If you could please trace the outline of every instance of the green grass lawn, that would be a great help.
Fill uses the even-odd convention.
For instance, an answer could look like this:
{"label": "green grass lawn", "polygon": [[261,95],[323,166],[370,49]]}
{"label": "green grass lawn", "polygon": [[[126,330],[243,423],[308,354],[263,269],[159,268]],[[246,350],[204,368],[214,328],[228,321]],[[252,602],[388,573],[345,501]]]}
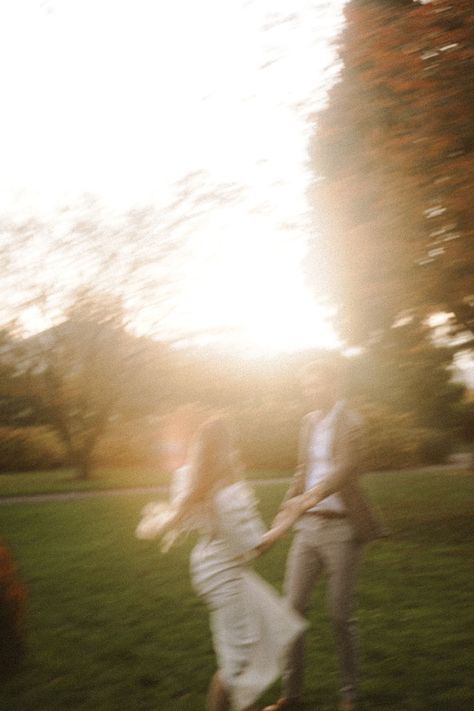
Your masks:
{"label": "green grass lawn", "polygon": [[[163,556],[154,542],[137,541],[132,535],[141,509],[150,496],[132,495],[125,497],[4,506],[0,508],[0,534],[11,545],[29,590],[28,653],[22,671],[0,689],[0,711],[55,711],[61,709],[120,711],[199,711],[204,708],[205,689],[214,666],[206,609],[191,590],[188,575],[188,558],[192,540]],[[365,484],[384,511],[393,534],[390,539],[367,546],[359,587],[358,616],[363,648],[363,711],[457,711],[474,709],[472,572],[474,476],[459,472],[368,475]],[[311,623],[307,669],[307,701],[320,711],[334,710],[337,686],[336,662],[333,643],[324,605],[324,589],[319,588],[309,615]],[[260,560],[256,568],[270,581],[280,588],[289,538]],[[257,487],[262,511],[269,521],[284,490],[278,485]],[[273,699],[279,687],[268,691],[262,702]]]}
{"label": "green grass lawn", "polygon": [[143,467],[106,467],[98,468],[91,480],[83,481],[76,479],[76,473],[73,469],[61,468],[55,470],[5,473],[0,474],[0,497],[19,495],[28,495],[77,491],[88,491],[119,488],[154,486],[165,484],[168,478],[166,474],[156,469]]}

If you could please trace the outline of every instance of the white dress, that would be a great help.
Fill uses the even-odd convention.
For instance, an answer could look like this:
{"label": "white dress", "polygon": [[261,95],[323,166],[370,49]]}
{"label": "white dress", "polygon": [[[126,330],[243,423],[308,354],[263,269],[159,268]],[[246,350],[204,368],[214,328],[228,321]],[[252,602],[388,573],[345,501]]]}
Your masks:
{"label": "white dress", "polygon": [[230,693],[233,711],[239,711],[251,705],[282,673],[288,647],[306,628],[307,624],[274,589],[247,567],[253,550],[260,542],[265,530],[258,513],[254,494],[245,482],[236,482],[218,491],[206,510],[202,512],[197,523],[201,536],[191,555],[191,575],[194,588],[205,601],[210,611],[213,642],[221,675]]}

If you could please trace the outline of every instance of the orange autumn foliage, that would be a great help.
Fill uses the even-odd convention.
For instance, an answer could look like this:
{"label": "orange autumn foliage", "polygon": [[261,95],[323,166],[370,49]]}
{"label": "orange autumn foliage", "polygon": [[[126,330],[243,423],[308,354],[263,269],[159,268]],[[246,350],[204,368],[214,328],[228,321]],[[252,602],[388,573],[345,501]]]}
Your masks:
{"label": "orange autumn foliage", "polygon": [[[391,326],[401,313],[416,312],[420,315],[444,309],[454,314],[458,328],[474,331],[474,204],[471,198],[474,188],[474,8],[470,0],[450,2],[435,0],[427,4],[377,0],[351,0],[346,9],[347,25],[342,38],[343,69],[340,82],[331,90],[328,108],[316,116],[311,162],[314,173],[324,179],[315,181],[311,192],[316,233],[310,272],[340,306],[346,337],[355,342],[366,342],[374,334]],[[329,281],[321,283],[321,262],[325,263]]]}

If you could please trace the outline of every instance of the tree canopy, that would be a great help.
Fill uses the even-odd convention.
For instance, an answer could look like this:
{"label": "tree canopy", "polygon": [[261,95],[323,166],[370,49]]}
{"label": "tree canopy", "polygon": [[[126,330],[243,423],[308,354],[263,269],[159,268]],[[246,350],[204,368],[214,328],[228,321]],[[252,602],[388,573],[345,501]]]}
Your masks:
{"label": "tree canopy", "polygon": [[[365,343],[409,312],[423,317],[442,310],[453,314],[456,329],[474,333],[474,207],[471,197],[474,186],[474,10],[471,0],[448,4],[442,0],[434,0],[427,4],[373,0],[353,0],[346,8],[347,25],[342,38],[342,76],[331,92],[327,109],[316,116],[310,161],[316,178],[311,190],[315,230],[309,269],[318,288],[328,291],[339,306],[344,335],[354,343]],[[322,284],[322,272],[330,277]]]}

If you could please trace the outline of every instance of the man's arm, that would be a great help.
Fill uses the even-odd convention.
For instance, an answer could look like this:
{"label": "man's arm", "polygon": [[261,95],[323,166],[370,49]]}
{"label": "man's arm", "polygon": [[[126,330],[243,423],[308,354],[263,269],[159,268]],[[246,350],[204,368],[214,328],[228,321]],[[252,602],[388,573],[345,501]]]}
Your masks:
{"label": "man's arm", "polygon": [[344,443],[340,447],[332,469],[329,475],[315,486],[304,493],[301,505],[303,511],[310,508],[326,498],[330,495],[336,493],[347,484],[354,475],[357,470],[360,457],[362,434],[362,423],[358,420],[349,424],[344,435]]}
{"label": "man's arm", "polygon": [[296,469],[282,503],[282,507],[290,499],[300,494],[304,491],[304,481],[306,466],[307,452],[308,438],[312,420],[312,412],[303,417],[300,429],[298,445],[297,462]]}
{"label": "man's arm", "polygon": [[284,506],[279,512],[272,523],[271,528],[264,534],[260,543],[255,550],[257,555],[261,554],[270,548],[290,530],[301,514],[301,506],[300,502],[301,496],[296,496],[286,502]]}
{"label": "man's arm", "polygon": [[284,497],[277,513],[273,520],[271,529],[268,533],[269,538],[273,538],[274,533],[283,529],[288,530],[298,518],[300,514],[301,500],[301,495],[304,490],[305,482],[308,440],[312,421],[313,413],[309,413],[303,417],[300,428],[298,445],[297,462],[296,468],[288,489]]}
{"label": "man's arm", "polygon": [[304,488],[303,484],[304,474],[304,467],[298,464],[289,485],[282,502],[282,506],[289,500],[294,497],[301,493]]}

